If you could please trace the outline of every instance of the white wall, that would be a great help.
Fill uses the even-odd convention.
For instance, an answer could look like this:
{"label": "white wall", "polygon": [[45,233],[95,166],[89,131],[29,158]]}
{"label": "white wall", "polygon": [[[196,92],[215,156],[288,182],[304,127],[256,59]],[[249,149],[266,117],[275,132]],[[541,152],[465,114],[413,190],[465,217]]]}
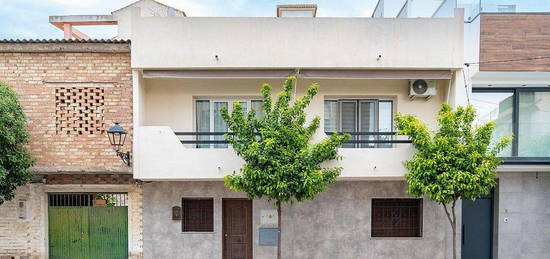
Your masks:
{"label": "white wall", "polygon": [[444,69],[461,68],[463,61],[463,9],[457,9],[454,18],[421,18],[399,19],[377,18],[233,18],[207,17],[141,17],[135,12],[132,17],[132,68],[138,68],[278,68],[329,68],[394,69],[405,68],[428,69]]}
{"label": "white wall", "polygon": [[[117,30],[117,39],[131,39],[131,13],[133,8],[140,8],[139,15],[145,17],[150,17],[154,16],[159,17],[165,17],[169,15],[168,11],[169,7],[150,0],[142,0],[134,3],[124,8],[112,12],[113,18],[118,21]],[[184,12],[174,9],[173,16],[181,17],[186,16]]]}

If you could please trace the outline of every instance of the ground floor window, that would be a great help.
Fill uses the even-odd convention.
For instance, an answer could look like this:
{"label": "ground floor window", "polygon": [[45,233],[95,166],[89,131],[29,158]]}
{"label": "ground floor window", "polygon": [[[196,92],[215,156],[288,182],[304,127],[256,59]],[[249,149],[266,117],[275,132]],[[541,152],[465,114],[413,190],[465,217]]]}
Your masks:
{"label": "ground floor window", "polygon": [[183,198],[182,201],[183,218],[182,225],[182,232],[214,232],[213,213],[214,213],[213,206],[213,198]]}
{"label": "ground floor window", "polygon": [[372,199],[371,237],[422,237],[422,199]]}

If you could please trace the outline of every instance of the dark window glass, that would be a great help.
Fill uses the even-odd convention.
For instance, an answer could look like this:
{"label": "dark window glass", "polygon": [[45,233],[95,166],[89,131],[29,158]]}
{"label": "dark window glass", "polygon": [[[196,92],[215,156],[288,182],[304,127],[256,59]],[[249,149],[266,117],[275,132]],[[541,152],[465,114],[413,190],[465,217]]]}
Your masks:
{"label": "dark window glass", "polygon": [[183,215],[182,228],[183,232],[214,232],[213,221],[213,198],[182,198],[182,205]]}
{"label": "dark window glass", "polygon": [[422,237],[422,199],[372,199],[372,206],[371,237]]}

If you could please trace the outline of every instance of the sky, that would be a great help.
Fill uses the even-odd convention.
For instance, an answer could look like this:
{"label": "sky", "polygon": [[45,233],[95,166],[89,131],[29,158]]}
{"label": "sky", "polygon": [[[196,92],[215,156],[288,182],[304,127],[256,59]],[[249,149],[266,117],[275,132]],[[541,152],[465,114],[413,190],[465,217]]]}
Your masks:
{"label": "sky", "polygon": [[[63,38],[63,32],[47,22],[49,17],[51,15],[86,14],[108,14],[137,0],[0,0],[0,39],[40,39]],[[317,17],[370,17],[376,5],[378,0],[303,0],[299,1],[293,0],[172,0],[158,0],[158,1],[186,12],[187,16],[275,16],[276,5],[280,4],[305,3],[318,4]],[[116,36],[116,26],[80,26],[76,28],[93,38],[111,38]],[[439,1],[437,0],[415,0],[419,1]],[[390,1],[402,1],[400,0],[385,0]]]}

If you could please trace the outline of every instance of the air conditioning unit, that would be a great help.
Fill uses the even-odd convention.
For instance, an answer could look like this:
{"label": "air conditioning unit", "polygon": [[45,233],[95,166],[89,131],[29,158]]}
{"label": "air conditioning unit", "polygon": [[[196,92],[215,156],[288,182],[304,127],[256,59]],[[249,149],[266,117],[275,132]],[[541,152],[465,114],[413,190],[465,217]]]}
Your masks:
{"label": "air conditioning unit", "polygon": [[435,80],[413,79],[415,80],[410,80],[410,92],[409,96],[411,100],[415,98],[424,98],[428,99],[433,96],[437,94],[436,85],[436,80]]}

